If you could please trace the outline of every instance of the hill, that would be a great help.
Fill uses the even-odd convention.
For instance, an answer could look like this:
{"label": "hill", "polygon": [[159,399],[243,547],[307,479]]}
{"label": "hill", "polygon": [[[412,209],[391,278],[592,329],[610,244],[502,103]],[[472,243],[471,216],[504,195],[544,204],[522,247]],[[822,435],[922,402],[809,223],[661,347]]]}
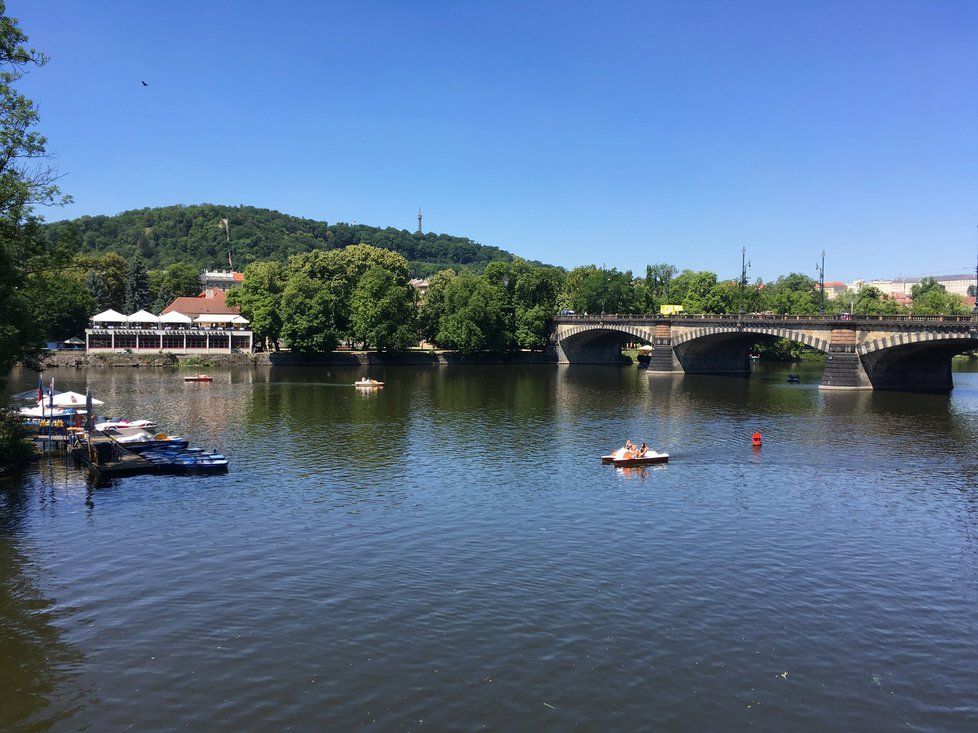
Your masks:
{"label": "hill", "polygon": [[227,268],[227,252],[224,232],[220,224],[222,217],[230,220],[235,269],[241,270],[252,261],[269,259],[286,260],[290,255],[315,249],[334,249],[362,242],[396,251],[410,262],[413,276],[423,277],[444,268],[451,267],[481,271],[489,261],[513,261],[514,255],[496,247],[482,245],[467,238],[434,233],[418,234],[406,230],[326,222],[292,216],[272,210],[248,206],[201,205],[171,206],[126,211],[112,216],[88,216],[43,225],[46,235],[53,244],[63,239],[85,253],[117,252],[128,258],[138,256],[144,258],[149,268],[160,268],[176,262],[184,262],[199,268]]}

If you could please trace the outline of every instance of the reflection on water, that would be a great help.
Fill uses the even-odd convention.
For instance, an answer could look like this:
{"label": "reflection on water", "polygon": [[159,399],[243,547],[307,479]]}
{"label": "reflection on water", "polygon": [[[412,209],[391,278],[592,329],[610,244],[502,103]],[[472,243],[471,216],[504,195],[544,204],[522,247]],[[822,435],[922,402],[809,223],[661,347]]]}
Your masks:
{"label": "reflection on water", "polygon": [[[819,392],[820,366],[801,365],[799,385],[786,383],[787,369],[760,365],[751,379],[646,374],[635,369],[531,366],[443,368],[281,368],[218,371],[212,384],[187,383],[173,370],[65,370],[54,375],[58,384],[83,392],[87,382],[113,415],[149,418],[231,458],[231,473],[214,477],[134,477],[98,485],[54,459],[0,493],[0,730],[193,729],[197,730],[580,729],[975,729],[978,718],[973,666],[977,656],[978,464],[978,374],[957,366],[953,396]],[[668,465],[618,469],[598,460],[629,437],[671,454]],[[361,375],[386,381],[384,391],[361,392],[349,385]],[[10,391],[30,389],[37,377],[15,372]],[[765,435],[762,449],[749,445],[755,429]]]}

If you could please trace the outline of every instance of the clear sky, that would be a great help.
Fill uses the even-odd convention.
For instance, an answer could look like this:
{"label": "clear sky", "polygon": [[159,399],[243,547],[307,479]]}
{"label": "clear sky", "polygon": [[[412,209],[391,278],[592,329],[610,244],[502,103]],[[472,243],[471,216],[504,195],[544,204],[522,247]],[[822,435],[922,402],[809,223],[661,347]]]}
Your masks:
{"label": "clear sky", "polygon": [[600,2],[416,1],[320,2],[141,2],[8,0],[8,8],[51,62],[21,85],[41,106],[42,124],[74,205],[45,215],[50,219],[177,203],[249,204],[320,219],[415,229],[418,205],[424,208],[426,229],[466,236],[535,259],[570,267],[587,262],[643,271],[658,260],[735,276],[746,244],[755,278],[796,270],[814,276],[818,253],[827,249],[827,279],[973,271],[978,233],[978,2]]}

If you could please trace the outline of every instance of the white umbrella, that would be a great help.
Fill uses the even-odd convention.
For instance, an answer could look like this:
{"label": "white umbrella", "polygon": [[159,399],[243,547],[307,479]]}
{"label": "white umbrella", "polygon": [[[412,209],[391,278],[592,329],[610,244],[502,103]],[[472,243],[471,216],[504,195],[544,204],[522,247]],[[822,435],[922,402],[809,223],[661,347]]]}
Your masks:
{"label": "white umbrella", "polygon": [[170,324],[192,324],[192,318],[177,311],[172,311],[159,316],[159,323]]}
{"label": "white umbrella", "polygon": [[242,316],[236,315],[231,319],[231,323],[242,325],[246,325],[250,322]]}
{"label": "white umbrella", "polygon": [[100,322],[123,323],[127,322],[127,316],[114,310],[109,309],[92,317],[91,321],[96,323]]}
{"label": "white umbrella", "polygon": [[155,324],[159,322],[159,318],[153,314],[145,310],[140,310],[130,315],[126,319],[128,323],[151,323]]}
{"label": "white umbrella", "polygon": [[[84,409],[86,405],[86,395],[71,391],[68,391],[54,396],[53,403],[55,407],[65,407],[80,408]],[[103,405],[104,402],[93,398],[91,401],[93,405]]]}

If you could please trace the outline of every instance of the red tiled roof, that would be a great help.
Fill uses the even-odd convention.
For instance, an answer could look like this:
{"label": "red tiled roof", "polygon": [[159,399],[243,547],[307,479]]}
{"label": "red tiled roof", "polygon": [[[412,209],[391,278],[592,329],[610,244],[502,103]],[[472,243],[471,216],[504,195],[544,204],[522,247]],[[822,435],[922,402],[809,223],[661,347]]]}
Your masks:
{"label": "red tiled roof", "polygon": [[234,272],[233,275],[234,282],[243,282],[244,280],[244,274],[240,272]]}
{"label": "red tiled roof", "polygon": [[203,314],[236,314],[240,312],[238,308],[227,306],[224,292],[217,289],[209,289],[194,297],[178,297],[161,311],[161,315],[175,311],[190,316],[195,316]]}

